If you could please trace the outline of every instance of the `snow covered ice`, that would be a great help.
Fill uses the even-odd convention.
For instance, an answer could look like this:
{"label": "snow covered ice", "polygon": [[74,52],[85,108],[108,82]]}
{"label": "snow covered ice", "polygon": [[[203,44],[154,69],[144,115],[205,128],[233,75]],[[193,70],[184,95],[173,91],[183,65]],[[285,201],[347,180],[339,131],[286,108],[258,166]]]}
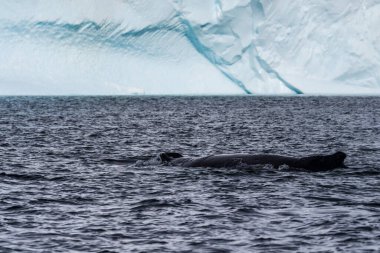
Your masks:
{"label": "snow covered ice", "polygon": [[380,94],[380,31],[377,27],[380,22],[380,0],[324,0],[318,1],[296,0],[94,0],[0,0],[0,95],[18,95],[143,94]]}

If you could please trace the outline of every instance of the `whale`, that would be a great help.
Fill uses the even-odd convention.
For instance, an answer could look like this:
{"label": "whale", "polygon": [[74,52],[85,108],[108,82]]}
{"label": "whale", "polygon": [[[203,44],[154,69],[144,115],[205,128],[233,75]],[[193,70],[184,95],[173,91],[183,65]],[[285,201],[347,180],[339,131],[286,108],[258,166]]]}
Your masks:
{"label": "whale", "polygon": [[347,156],[344,152],[339,151],[332,154],[326,155],[311,155],[297,158],[297,157],[269,154],[229,154],[211,155],[197,158],[185,157],[181,154],[176,152],[165,152],[159,154],[158,158],[162,164],[175,166],[190,167],[198,167],[221,168],[235,167],[241,165],[271,165],[275,168],[278,168],[283,165],[287,165],[291,168],[302,169],[309,171],[326,171],[338,168],[347,168],[344,163],[344,161]]}

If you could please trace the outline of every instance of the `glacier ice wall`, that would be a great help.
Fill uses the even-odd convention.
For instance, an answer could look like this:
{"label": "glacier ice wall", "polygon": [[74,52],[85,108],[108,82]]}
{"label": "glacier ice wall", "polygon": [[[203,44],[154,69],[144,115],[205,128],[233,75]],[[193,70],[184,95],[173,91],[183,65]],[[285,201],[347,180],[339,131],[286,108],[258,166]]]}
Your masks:
{"label": "glacier ice wall", "polygon": [[0,95],[15,94],[41,95],[56,94],[272,94],[363,94],[380,93],[380,33],[376,26],[380,23],[380,0],[337,1],[276,0],[16,0],[0,0]]}
{"label": "glacier ice wall", "polygon": [[368,94],[379,93],[380,79],[380,29],[377,28],[380,23],[380,0],[359,0],[355,1],[343,0],[331,0],[311,1],[306,0],[288,1],[278,1],[263,0],[262,3],[265,10],[265,21],[258,26],[255,44],[259,55],[280,73],[282,77],[291,83],[296,84],[304,93],[334,93],[339,94],[350,93],[355,94],[364,93]]}

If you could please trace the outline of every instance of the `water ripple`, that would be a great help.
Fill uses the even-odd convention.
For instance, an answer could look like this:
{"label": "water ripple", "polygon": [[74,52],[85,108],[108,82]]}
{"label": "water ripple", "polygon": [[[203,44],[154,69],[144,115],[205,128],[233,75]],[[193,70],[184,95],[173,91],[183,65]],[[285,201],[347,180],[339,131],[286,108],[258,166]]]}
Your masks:
{"label": "water ripple", "polygon": [[[265,252],[377,252],[380,238],[380,138],[380,99],[368,97],[146,97],[1,97],[0,102],[0,222],[2,230],[0,234],[0,252],[9,252]],[[155,158],[161,151],[176,151],[191,156],[201,156],[220,153],[274,153],[297,156],[313,153],[329,153],[336,150],[346,151],[348,168],[316,173],[266,166],[259,166],[213,169],[161,166]]]}

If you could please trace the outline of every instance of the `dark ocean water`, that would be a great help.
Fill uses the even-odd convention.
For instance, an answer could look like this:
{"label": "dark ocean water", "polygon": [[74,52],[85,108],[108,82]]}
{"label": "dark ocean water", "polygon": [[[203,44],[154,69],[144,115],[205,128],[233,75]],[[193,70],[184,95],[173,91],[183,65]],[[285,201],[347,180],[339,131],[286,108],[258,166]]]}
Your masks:
{"label": "dark ocean water", "polygon": [[[380,98],[360,97],[40,97],[1,97],[0,102],[0,252],[288,252],[380,252]],[[331,153],[338,150],[348,153],[346,163],[350,168],[324,172],[311,173],[263,166],[219,169],[173,167],[158,165],[153,162],[155,155],[163,151],[175,151],[192,156],[198,156],[223,153],[271,153],[298,156],[320,153]]]}

